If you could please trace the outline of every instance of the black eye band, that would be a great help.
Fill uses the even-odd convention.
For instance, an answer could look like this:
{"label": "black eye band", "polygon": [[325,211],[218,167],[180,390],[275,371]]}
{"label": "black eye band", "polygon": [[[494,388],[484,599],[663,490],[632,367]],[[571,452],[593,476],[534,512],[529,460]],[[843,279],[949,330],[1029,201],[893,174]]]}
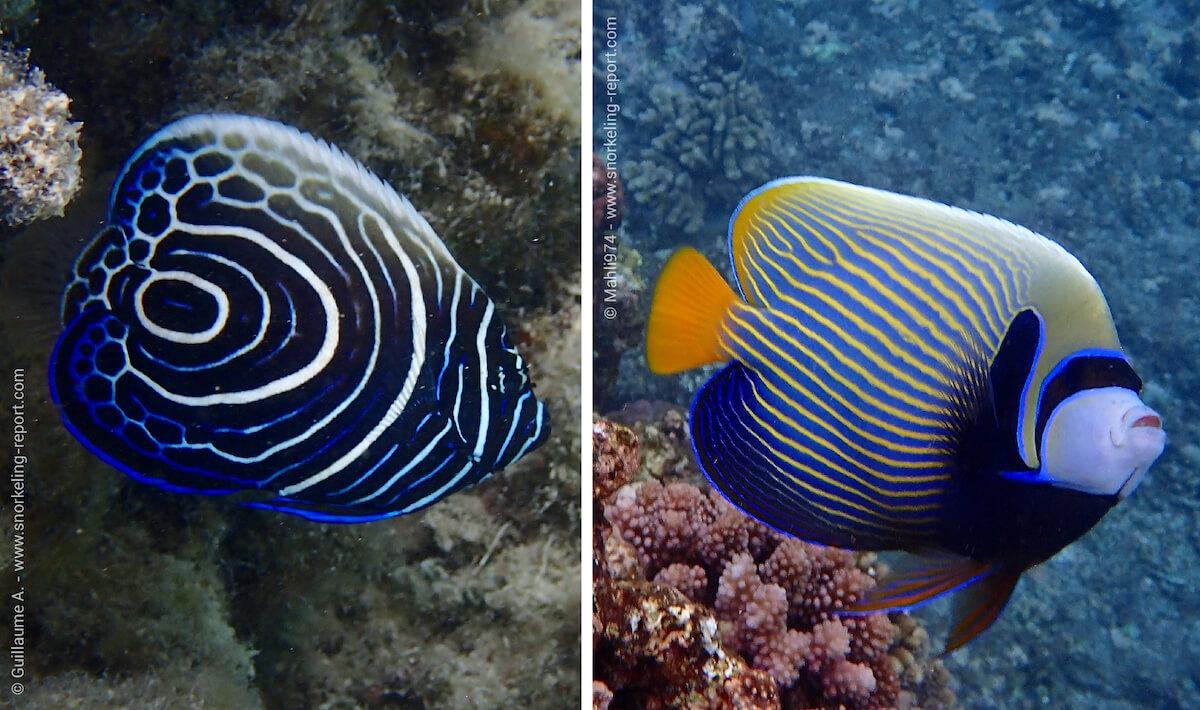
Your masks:
{"label": "black eye band", "polygon": [[1057,369],[1046,382],[1040,398],[1036,428],[1036,441],[1040,442],[1047,422],[1051,414],[1063,400],[1082,390],[1109,387],[1122,387],[1140,393],[1143,382],[1124,358],[1108,355],[1087,354],[1073,357]]}

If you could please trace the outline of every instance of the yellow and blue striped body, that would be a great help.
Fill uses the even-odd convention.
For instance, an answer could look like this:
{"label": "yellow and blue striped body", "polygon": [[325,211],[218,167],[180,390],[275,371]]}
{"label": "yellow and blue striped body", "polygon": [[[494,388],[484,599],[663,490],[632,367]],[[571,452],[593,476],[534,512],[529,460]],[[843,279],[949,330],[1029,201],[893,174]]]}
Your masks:
{"label": "yellow and blue striped body", "polygon": [[1141,383],[1122,354],[1108,307],[1096,282],[1076,259],[1051,240],[1000,219],[911,197],[819,178],[789,178],[767,184],[744,198],[730,221],[730,253],[739,292],[735,295],[697,251],[681,250],[665,268],[652,305],[647,346],[650,368],[663,374],[721,360],[732,361],[701,388],[692,404],[691,431],[697,460],[712,484],[741,509],[778,530],[815,542],[855,549],[947,552],[962,559],[918,572],[871,609],[911,606],[994,574],[983,603],[995,611],[976,618],[964,632],[969,638],[994,620],[1022,570],[1046,559],[1094,525],[1118,498],[1083,493],[1046,472],[1039,459],[1049,416],[1061,401],[1084,388],[1117,387],[1139,392]]}
{"label": "yellow and blue striped body", "polygon": [[[740,364],[715,377],[695,399],[693,425],[698,455],[712,462],[712,476],[725,476],[736,495],[740,472],[771,470],[739,504],[770,499],[774,511],[763,509],[760,516],[784,529],[794,528],[799,510],[812,517],[801,524],[810,538],[836,545],[882,549],[934,538],[957,451],[947,428],[962,404],[967,376],[989,365],[1017,312],[1034,307],[1048,330],[1089,321],[1071,329],[1072,339],[1042,352],[1029,383],[1037,382],[1064,356],[1080,349],[1119,350],[1109,311],[1094,280],[1073,257],[1052,242],[1001,220],[894,194],[816,179],[772,182],[745,198],[731,220],[730,251],[744,303],[729,308],[718,335],[723,349]],[[1034,433],[1038,387],[1024,391],[1018,445],[1027,466],[1038,467]],[[734,463],[732,452],[748,458]]]}

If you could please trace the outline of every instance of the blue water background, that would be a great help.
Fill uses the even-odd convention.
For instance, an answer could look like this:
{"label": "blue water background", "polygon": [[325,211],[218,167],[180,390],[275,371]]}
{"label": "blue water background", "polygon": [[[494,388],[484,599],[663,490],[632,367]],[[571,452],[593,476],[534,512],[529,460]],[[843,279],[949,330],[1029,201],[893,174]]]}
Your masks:
{"label": "blue water background", "polygon": [[[1200,508],[1194,470],[1200,462],[1199,410],[1200,248],[1200,2],[861,0],[705,0],[698,2],[602,2],[595,5],[595,120],[598,147],[608,101],[620,103],[614,156],[628,188],[622,248],[641,255],[640,273],[650,285],[669,252],[685,244],[699,247],[728,272],[724,253],[726,220],[742,194],[772,178],[785,175],[821,175],[921,196],[1001,216],[1054,238],[1082,260],[1105,290],[1125,349],[1146,382],[1144,399],[1164,415],[1169,446],[1140,489],[1083,539],[1024,576],[1008,608],[991,631],[946,660],[966,708],[1195,708],[1200,659],[1200,570],[1195,563],[1200,531]],[[641,398],[687,403],[703,374],[661,379],[647,373],[637,347],[625,354],[613,389],[598,405],[609,410]],[[739,121],[757,149],[706,163],[684,156],[714,150],[716,131],[695,114]],[[945,605],[918,614],[937,634]],[[716,77],[737,100],[721,100],[704,86]],[[613,97],[605,81],[611,59],[621,80]],[[608,17],[616,32],[615,56],[605,56]]]}

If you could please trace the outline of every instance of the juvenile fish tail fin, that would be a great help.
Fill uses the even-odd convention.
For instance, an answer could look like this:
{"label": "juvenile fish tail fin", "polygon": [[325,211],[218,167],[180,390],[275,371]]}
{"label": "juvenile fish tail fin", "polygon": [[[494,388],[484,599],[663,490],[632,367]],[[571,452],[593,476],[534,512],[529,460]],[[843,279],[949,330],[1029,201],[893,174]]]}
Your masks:
{"label": "juvenile fish tail fin", "polygon": [[666,264],[656,286],[648,322],[646,342],[648,364],[653,373],[671,374],[713,363],[726,361],[728,356],[718,341],[719,325],[727,309],[739,298],[709,261],[695,249],[683,248],[676,252]]}

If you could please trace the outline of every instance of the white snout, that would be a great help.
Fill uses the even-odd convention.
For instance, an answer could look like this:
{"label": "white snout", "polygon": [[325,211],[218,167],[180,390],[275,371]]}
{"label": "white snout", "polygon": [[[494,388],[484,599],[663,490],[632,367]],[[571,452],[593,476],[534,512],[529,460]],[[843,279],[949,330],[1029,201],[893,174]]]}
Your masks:
{"label": "white snout", "polygon": [[1063,400],[1054,410],[1043,433],[1042,448],[1042,474],[1055,485],[1100,495],[1117,495],[1123,499],[1139,484],[1151,465],[1161,454],[1165,445],[1165,434],[1160,416],[1144,404],[1133,390],[1116,387],[1083,390]]}

